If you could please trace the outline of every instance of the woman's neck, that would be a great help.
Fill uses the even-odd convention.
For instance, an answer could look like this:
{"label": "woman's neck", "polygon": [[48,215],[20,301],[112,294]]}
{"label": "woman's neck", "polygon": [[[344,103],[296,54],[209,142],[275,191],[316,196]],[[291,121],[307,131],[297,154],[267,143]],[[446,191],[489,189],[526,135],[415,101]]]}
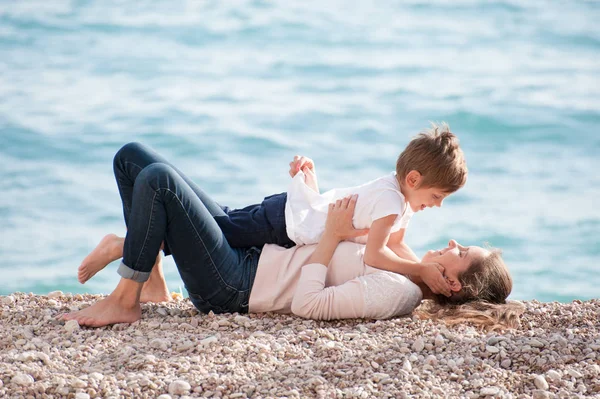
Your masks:
{"label": "woman's neck", "polygon": [[409,276],[410,280],[418,286],[422,292],[423,298],[424,299],[430,299],[434,300],[435,296],[428,286],[418,277],[414,276]]}

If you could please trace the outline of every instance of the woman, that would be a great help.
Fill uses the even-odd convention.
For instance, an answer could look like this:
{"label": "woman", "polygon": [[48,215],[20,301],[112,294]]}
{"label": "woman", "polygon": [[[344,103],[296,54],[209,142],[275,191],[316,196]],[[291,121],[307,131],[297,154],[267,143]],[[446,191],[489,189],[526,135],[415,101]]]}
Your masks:
{"label": "woman", "polygon": [[[440,263],[453,294],[448,298],[434,296],[421,281],[366,266],[362,260],[364,246],[342,240],[367,233],[352,228],[352,216],[356,198],[347,198],[331,205],[323,238],[317,245],[288,248],[268,244],[263,248],[231,248],[222,230],[227,216],[226,211],[164,159],[145,147],[133,143],[125,146],[116,154],[114,164],[128,232],[124,239],[109,234],[85,260],[79,270],[79,280],[84,282],[113,260],[123,257],[118,273],[123,277],[114,291],[108,297],[81,311],[67,314],[62,318],[76,320],[82,325],[94,326],[137,321],[141,316],[140,301],[160,301],[169,299],[162,273],[159,251],[164,244],[165,254],[172,254],[193,304],[202,312],[268,312],[291,313],[312,319],[363,318],[385,318],[409,313],[424,299],[435,299],[445,307],[433,310],[432,316],[444,313],[448,304],[481,301],[496,311],[495,321],[511,311],[504,303],[512,288],[512,281],[498,253],[478,247],[463,247],[451,239],[447,248],[439,251],[429,251],[422,261]],[[513,317],[503,323],[509,325],[515,321]]]}

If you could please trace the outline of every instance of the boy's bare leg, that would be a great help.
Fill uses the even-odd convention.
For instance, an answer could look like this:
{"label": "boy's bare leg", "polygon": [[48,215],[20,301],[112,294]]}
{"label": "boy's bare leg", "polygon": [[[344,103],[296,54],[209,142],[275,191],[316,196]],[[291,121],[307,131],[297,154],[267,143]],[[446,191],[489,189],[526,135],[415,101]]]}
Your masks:
{"label": "boy's bare leg", "polygon": [[161,253],[159,253],[148,280],[143,285],[141,293],[140,302],[144,303],[147,302],[166,302],[171,300],[166,282],[164,277],[162,259]]}
{"label": "boy's bare leg", "polygon": [[98,245],[82,262],[78,269],[78,279],[81,284],[83,284],[110,263],[118,259],[122,258],[123,254],[124,237],[119,237],[114,234],[107,234]]}
{"label": "boy's bare leg", "polygon": [[81,326],[98,327],[119,323],[133,323],[141,318],[141,307],[139,302],[143,284],[129,279],[121,278],[120,282],[112,293],[107,297],[97,302],[91,306],[80,311],[64,314],[58,317],[64,320],[76,320]]}

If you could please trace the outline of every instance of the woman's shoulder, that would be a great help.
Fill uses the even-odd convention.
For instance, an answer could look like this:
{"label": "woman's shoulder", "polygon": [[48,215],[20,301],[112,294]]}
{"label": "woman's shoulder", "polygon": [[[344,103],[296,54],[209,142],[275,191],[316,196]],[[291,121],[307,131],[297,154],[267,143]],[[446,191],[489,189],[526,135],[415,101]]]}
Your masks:
{"label": "woman's shoulder", "polygon": [[403,275],[395,273],[372,268],[367,266],[370,269],[376,270],[360,278],[365,295],[365,309],[368,317],[381,318],[387,318],[409,314],[419,305],[422,300],[423,295],[421,289],[407,277]]}

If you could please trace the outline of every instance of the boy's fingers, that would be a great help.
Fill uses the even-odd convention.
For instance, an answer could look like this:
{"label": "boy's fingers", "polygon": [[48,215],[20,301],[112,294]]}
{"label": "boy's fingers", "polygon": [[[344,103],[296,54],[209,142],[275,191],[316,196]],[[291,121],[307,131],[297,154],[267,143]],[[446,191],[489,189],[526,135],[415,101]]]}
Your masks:
{"label": "boy's fingers", "polygon": [[354,234],[357,236],[361,236],[365,235],[369,233],[369,229],[367,227],[366,229],[362,229],[354,230]]}

